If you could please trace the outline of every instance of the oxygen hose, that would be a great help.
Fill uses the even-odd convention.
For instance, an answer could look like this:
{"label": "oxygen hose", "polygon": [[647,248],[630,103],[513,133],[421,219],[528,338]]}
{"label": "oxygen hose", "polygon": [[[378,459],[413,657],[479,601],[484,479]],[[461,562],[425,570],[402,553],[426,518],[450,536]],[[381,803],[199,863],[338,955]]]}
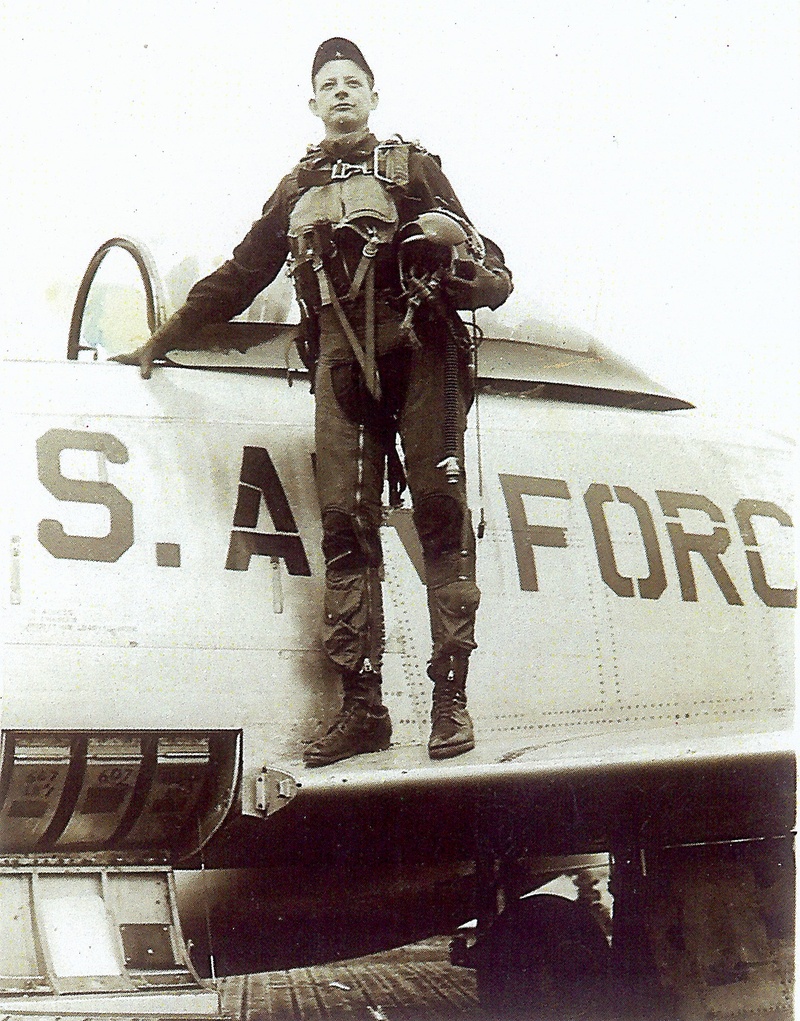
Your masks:
{"label": "oxygen hose", "polygon": [[478,496],[480,503],[480,516],[476,533],[478,539],[482,539],[485,533],[486,525],[484,499],[483,462],[481,435],[480,408],[480,395],[478,361],[478,351],[483,335],[482,329],[478,326],[475,309],[471,313],[470,334],[470,370],[474,395],[475,415],[475,428],[477,452],[478,486]]}
{"label": "oxygen hose", "polygon": [[443,469],[448,482],[454,484],[458,482],[461,476],[461,467],[458,460],[458,422],[459,386],[458,347],[452,329],[448,329],[447,334],[445,358],[444,399],[445,406],[444,427],[444,457],[439,466]]}

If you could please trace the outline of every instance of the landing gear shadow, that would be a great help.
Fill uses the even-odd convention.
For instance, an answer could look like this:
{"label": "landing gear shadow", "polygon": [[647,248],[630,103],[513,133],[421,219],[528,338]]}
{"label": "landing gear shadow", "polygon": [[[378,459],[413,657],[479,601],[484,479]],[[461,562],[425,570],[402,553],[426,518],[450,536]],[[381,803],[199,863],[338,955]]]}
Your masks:
{"label": "landing gear shadow", "polygon": [[585,904],[554,895],[543,894],[519,900],[503,914],[487,937],[476,963],[478,995],[487,1017],[493,1021],[604,1021],[617,1016],[614,1002],[610,948],[599,923]]}

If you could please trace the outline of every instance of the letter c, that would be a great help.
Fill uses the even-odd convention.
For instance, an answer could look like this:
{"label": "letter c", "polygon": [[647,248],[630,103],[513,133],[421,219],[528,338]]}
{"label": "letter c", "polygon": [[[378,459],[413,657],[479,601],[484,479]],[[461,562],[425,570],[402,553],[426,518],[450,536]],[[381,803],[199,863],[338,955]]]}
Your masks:
{"label": "letter c", "polygon": [[794,527],[790,515],[772,502],[746,499],[741,499],[734,508],[734,513],[746,550],[746,557],[754,590],[764,604],[770,607],[797,607],[797,586],[792,589],[771,587],[767,580],[762,556],[758,548],[758,542],[752,523],[752,517],[767,517],[775,520],[784,527]]}

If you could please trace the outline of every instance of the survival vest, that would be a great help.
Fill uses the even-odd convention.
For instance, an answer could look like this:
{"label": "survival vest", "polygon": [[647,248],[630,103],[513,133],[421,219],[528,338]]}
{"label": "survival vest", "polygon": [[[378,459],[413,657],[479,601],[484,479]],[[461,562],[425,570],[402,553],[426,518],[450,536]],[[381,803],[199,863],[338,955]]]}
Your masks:
{"label": "survival vest", "polygon": [[[380,386],[375,367],[375,258],[393,242],[400,218],[390,190],[408,186],[410,143],[392,139],[376,146],[370,158],[361,163],[352,164],[339,160],[328,166],[298,168],[298,183],[302,191],[290,214],[288,235],[291,255],[291,270],[299,303],[307,317],[314,319],[327,304],[332,307],[362,369],[368,389],[376,399],[380,399]],[[365,333],[363,346],[350,324],[344,307],[361,293],[363,288],[365,303]],[[353,248],[354,238],[360,251],[357,263],[350,266],[342,253]]]}

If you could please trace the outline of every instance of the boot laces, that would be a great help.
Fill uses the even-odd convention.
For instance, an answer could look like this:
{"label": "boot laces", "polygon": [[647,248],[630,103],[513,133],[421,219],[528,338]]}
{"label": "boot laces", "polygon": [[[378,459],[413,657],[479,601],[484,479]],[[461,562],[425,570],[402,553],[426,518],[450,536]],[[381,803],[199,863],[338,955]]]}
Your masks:
{"label": "boot laces", "polygon": [[466,708],[466,698],[463,693],[457,689],[434,692],[432,708],[432,716],[435,721],[444,718],[457,722],[457,714]]}
{"label": "boot laces", "polygon": [[367,714],[369,707],[368,703],[361,698],[345,695],[342,705],[336,717],[327,732],[329,735],[337,732],[341,733],[346,731],[354,717],[360,713]]}

